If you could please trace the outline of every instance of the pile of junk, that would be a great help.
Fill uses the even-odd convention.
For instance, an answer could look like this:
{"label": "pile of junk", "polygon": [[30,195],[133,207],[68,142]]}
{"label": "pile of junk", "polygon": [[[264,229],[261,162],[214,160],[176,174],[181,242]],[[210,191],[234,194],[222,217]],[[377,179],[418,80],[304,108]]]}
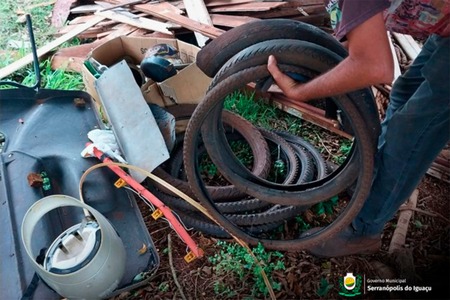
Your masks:
{"label": "pile of junk", "polygon": [[[235,237],[251,245],[262,243],[267,249],[288,250],[304,249],[329,237],[348,224],[359,210],[370,188],[376,139],[379,131],[378,113],[370,89],[365,89],[327,100],[329,113],[351,137],[353,146],[346,160],[339,166],[329,167],[316,148],[304,140],[286,132],[259,128],[239,116],[224,109],[224,101],[229,95],[252,86],[256,91],[267,92],[273,84],[265,65],[269,54],[276,53],[281,69],[298,81],[306,81],[330,69],[348,55],[338,42],[317,28],[297,21],[274,19],[252,22],[230,30],[201,49],[193,60],[208,79],[200,98],[183,101],[165,93],[151,104],[145,93],[189,67],[170,43],[155,42],[138,56],[125,56],[106,62],[92,56],[86,60],[85,66],[95,92],[53,90],[41,88],[38,59],[33,41],[34,66],[37,80],[31,87],[8,81],[0,81],[0,136],[1,262],[1,287],[4,297],[28,299],[96,299],[107,298],[147,284],[159,267],[159,257],[137,203],[144,200],[153,210],[153,219],[165,217],[188,248],[185,260],[189,262],[204,255],[187,231],[186,226],[218,238]],[[352,186],[354,191],[335,219],[314,234],[307,236],[278,234],[287,222],[317,203],[326,201]],[[200,172],[201,160],[207,154],[227,183],[211,187]],[[234,141],[246,141],[253,156],[252,166],[246,166],[237,158],[230,145]],[[280,153],[274,162],[286,165],[287,173],[282,181],[275,182],[268,179],[272,162],[271,151],[274,147]],[[31,22],[28,18],[29,33],[32,38]]]}

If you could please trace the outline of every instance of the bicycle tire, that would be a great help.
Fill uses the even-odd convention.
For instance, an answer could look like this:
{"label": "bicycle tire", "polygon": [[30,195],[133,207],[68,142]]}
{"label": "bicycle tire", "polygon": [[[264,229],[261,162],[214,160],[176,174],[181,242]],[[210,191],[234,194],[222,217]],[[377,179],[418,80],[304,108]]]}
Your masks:
{"label": "bicycle tire", "polygon": [[[211,200],[202,183],[198,181],[197,166],[195,159],[195,150],[192,146],[197,142],[199,131],[208,119],[207,115],[214,112],[215,106],[221,107],[214,101],[223,99],[225,95],[242,87],[246,83],[268,76],[266,66],[262,65],[245,69],[227,77],[210,89],[198,110],[198,115],[190,121],[186,130],[184,155],[188,178],[192,189],[200,201],[228,231],[255,246],[259,241],[268,248],[282,250],[294,250],[303,249],[316,244],[333,235],[349,223],[360,209],[369,191],[372,176],[374,148],[368,133],[368,129],[365,125],[364,121],[356,108],[348,97],[340,96],[336,98],[340,105],[345,107],[344,111],[352,122],[355,132],[356,142],[360,151],[359,160],[361,166],[358,171],[357,189],[347,206],[332,224],[310,236],[291,240],[278,240],[262,239],[250,235],[228,220],[217,209],[216,205]],[[282,191],[282,195],[294,195],[306,199],[305,195],[317,197],[317,194],[322,194],[322,186],[298,192]],[[285,69],[285,65],[281,65],[281,69]],[[308,201],[312,204],[316,201]]]}
{"label": "bicycle tire", "polygon": [[[245,140],[249,143],[254,159],[254,166],[252,170],[256,176],[264,178],[268,174],[271,161],[268,146],[264,138],[258,129],[245,119],[235,114],[228,111],[224,111],[224,123],[232,127],[243,136]],[[245,194],[231,185],[225,186],[208,186],[212,196],[217,201],[226,201],[232,199],[239,199]],[[160,167],[158,167],[153,172],[154,174],[190,196],[194,196],[190,189],[188,182],[181,180],[170,175],[167,171]],[[169,194],[173,194],[172,192],[157,183],[155,183],[160,189]]]}
{"label": "bicycle tire", "polygon": [[[255,54],[259,58],[265,54],[264,63],[267,61],[267,56],[271,53],[277,53],[283,62],[287,62],[293,64],[298,63],[311,69],[314,67],[316,72],[325,72],[339,61],[335,54],[319,46],[307,42],[286,40],[262,42],[259,47],[251,47],[253,51],[246,51],[246,55],[252,59]],[[276,204],[289,205],[295,205],[296,197],[294,192],[309,189],[313,195],[316,186],[321,186],[321,191],[323,196],[328,198],[339,192],[335,188],[340,188],[344,189],[352,183],[356,177],[358,166],[355,164],[349,163],[342,166],[335,172],[323,179],[312,182],[308,184],[281,186],[258,179],[253,176],[250,180],[258,183],[268,188],[279,189],[283,189],[293,196],[282,195],[281,198],[277,192],[270,194],[264,195],[253,189],[251,195],[256,198]],[[227,154],[228,150],[221,142],[221,136],[220,132],[214,129],[214,135],[208,135],[208,139],[212,139],[216,141],[214,144],[208,144],[208,153],[212,148],[216,159],[226,156],[228,164],[232,160],[231,156]],[[203,126],[202,130],[203,134],[211,133],[219,116],[217,114],[220,109],[214,114],[210,113],[209,116],[208,126]],[[223,79],[222,69],[213,80],[212,88]],[[328,181],[332,181],[339,184],[329,184],[328,194],[323,193],[323,185]],[[247,179],[251,178],[239,171],[233,178],[243,177],[244,175]],[[358,160],[358,155],[350,155],[350,162]],[[319,193],[315,193],[315,197],[311,197],[308,201],[317,201]],[[228,70],[236,71],[240,69],[239,66],[235,68],[228,67]],[[245,62],[244,66],[249,64],[240,58],[237,63]],[[346,102],[353,103],[352,99],[346,98]],[[249,191],[249,186],[241,186]],[[233,172],[236,173],[238,168],[233,168]],[[336,175],[343,173],[342,177]],[[347,180],[342,181],[343,177]],[[235,72],[227,72],[230,74]],[[223,149],[216,149],[220,147]]]}
{"label": "bicycle tire", "polygon": [[312,25],[298,21],[283,19],[269,19],[267,20],[259,20],[242,25],[229,30],[205,45],[198,53],[196,59],[197,66],[208,76],[212,78],[216,75],[218,71],[229,59],[242,50],[261,42],[269,40],[280,39],[290,39],[306,41],[320,45],[334,52],[343,58],[349,54],[339,42],[324,31]]}

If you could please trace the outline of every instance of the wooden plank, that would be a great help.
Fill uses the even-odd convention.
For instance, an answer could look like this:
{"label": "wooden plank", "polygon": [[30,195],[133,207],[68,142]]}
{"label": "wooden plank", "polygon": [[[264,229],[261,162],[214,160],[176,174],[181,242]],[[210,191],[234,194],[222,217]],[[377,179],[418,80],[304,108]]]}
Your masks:
{"label": "wooden plank", "polygon": [[163,33],[157,32],[152,32],[150,33],[141,29],[138,29],[138,30],[130,34],[129,36],[143,37],[162,38],[174,38],[176,37],[172,34],[173,35],[168,35]]}
{"label": "wooden plank", "polygon": [[179,10],[167,2],[161,2],[163,3],[149,4],[150,3],[144,4],[135,5],[134,8],[138,10],[149,14],[168,21],[175,23],[192,31],[201,33],[206,36],[213,38],[221,35],[224,31],[213,26],[208,25],[192,20],[187,17],[174,13],[174,9]]}
{"label": "wooden plank", "polygon": [[[78,37],[82,39],[86,35],[92,36],[93,35],[108,31],[110,30],[110,28],[118,24],[118,22],[116,21],[109,20],[105,20],[86,30],[82,33],[80,33]],[[54,35],[55,36],[61,36],[70,32],[75,29],[79,26],[88,22],[93,18],[96,16],[92,15],[89,15],[85,22],[84,22],[74,25],[71,24],[63,27],[57,31]]]}
{"label": "wooden plank", "polygon": [[89,21],[92,17],[92,15],[88,15],[84,16],[80,16],[76,17],[68,22],[68,25],[76,25],[85,23]]}
{"label": "wooden plank", "polygon": [[210,14],[211,19],[213,23],[213,25],[220,26],[229,27],[233,28],[253,21],[259,20],[260,19],[246,16],[229,15],[219,14]]}
{"label": "wooden plank", "polygon": [[351,140],[353,136],[339,129],[340,125],[336,120],[332,120],[325,117],[324,115],[320,114],[315,110],[316,108],[306,103],[299,102],[288,98],[281,94],[272,93],[270,100],[274,102],[280,109],[305,120],[339,135],[346,138]]}
{"label": "wooden plank", "polygon": [[263,93],[256,90],[254,84],[247,84],[246,89],[256,93],[256,95],[266,100],[266,102],[277,107],[277,108],[311,123],[328,130],[343,137],[352,140],[353,136],[344,131],[340,130],[340,123],[336,120],[330,119],[325,117],[325,111],[321,109],[304,102],[295,101],[282,94],[278,87],[272,86],[268,92]]}
{"label": "wooden plank", "polygon": [[123,2],[100,9],[100,11],[104,11],[122,7],[127,6],[144,2],[146,0],[131,0],[129,1]]}
{"label": "wooden plank", "polygon": [[140,28],[142,28],[153,31],[156,31],[167,34],[173,34],[168,29],[168,24],[147,18],[140,17],[132,18],[126,15],[124,15],[114,11],[96,11],[95,15],[101,16],[112,20],[131,25]]}
{"label": "wooden plank", "polygon": [[209,8],[219,6],[229,5],[240,4],[244,3],[255,2],[255,0],[205,0],[205,5]]}
{"label": "wooden plank", "polygon": [[106,42],[110,40],[119,36],[125,35],[129,35],[139,29],[127,24],[119,24],[106,36],[91,43],[65,48],[59,49],[53,56],[51,60],[51,66],[53,70],[63,68],[72,71],[81,72],[83,64],[87,56],[93,49]]}
{"label": "wooden plank", "polygon": [[[322,13],[306,16],[291,17],[290,19],[304,22],[312,25],[319,26],[323,26],[327,24],[325,20],[329,20],[329,15],[327,12],[323,12],[325,13]],[[334,31],[328,26],[324,28],[321,28],[330,34]]]}
{"label": "wooden plank", "polygon": [[98,10],[102,8],[103,7],[97,4],[85,4],[87,5],[83,5],[77,6],[75,7],[70,10],[70,13],[75,14],[83,14],[94,13]]}
{"label": "wooden plank", "polygon": [[322,0],[288,0],[290,1],[286,1],[286,6],[283,7],[293,7],[291,8],[300,7],[311,6],[315,6],[319,5],[324,6],[324,1]]}
{"label": "wooden plank", "polygon": [[[73,38],[87,29],[91,27],[105,19],[106,18],[98,16],[92,19],[91,21],[84,24],[80,25],[76,28],[70,32],[58,38],[44,46],[38,49],[37,52],[38,57],[40,57],[69,40]],[[0,80],[20,69],[33,62],[33,55],[34,54],[30,53],[17,61],[1,69],[0,70]]]}
{"label": "wooden plank", "polygon": [[52,13],[51,23],[53,27],[58,28],[62,27],[65,23],[70,13],[70,9],[71,5],[77,0],[57,0],[53,8]]}
{"label": "wooden plank", "polygon": [[399,61],[394,46],[392,42],[391,36],[389,32],[387,32],[390,48],[393,57],[394,67],[394,77],[392,83],[401,75],[401,71]]}
{"label": "wooden plank", "polygon": [[416,209],[419,192],[417,189],[415,189],[407,202],[401,206],[396,228],[392,236],[388,251],[391,255],[394,251],[402,249],[405,245],[407,232],[411,217],[413,216],[413,211],[415,207]]}
{"label": "wooden plank", "polygon": [[398,33],[392,33],[397,42],[399,43],[402,48],[405,52],[409,59],[414,60],[418,55],[421,52],[421,48],[419,44],[409,35],[402,34]]}
{"label": "wooden plank", "polygon": [[254,2],[250,3],[246,3],[214,7],[209,10],[210,12],[221,13],[228,12],[226,13],[235,12],[262,12],[269,11],[276,8],[286,5],[286,2]]}
{"label": "wooden plank", "polygon": [[[177,1],[169,3],[165,1],[155,0],[155,2],[148,2],[144,4],[149,5],[154,5],[158,4],[159,9],[164,9],[172,12],[176,14],[180,14],[181,15],[185,13],[184,8],[184,3],[181,1]],[[107,2],[116,5],[124,2],[122,1],[124,0],[103,0],[103,2]],[[178,3],[182,5],[184,9],[181,9],[171,3]],[[133,9],[140,10],[136,8],[136,5],[141,5],[143,4],[137,4],[132,6]]]}
{"label": "wooden plank", "polygon": [[[182,0],[185,5],[187,14],[190,19],[194,20],[207,25],[213,26],[213,23],[210,17],[207,9],[203,1],[204,0]],[[194,32],[198,44],[201,48],[207,43],[208,38],[200,33]]]}
{"label": "wooden plank", "polygon": [[287,1],[285,6],[270,10],[271,11],[256,12],[252,12],[251,15],[252,17],[263,18],[292,18],[296,16],[300,16],[305,17],[323,13],[327,13],[324,5],[311,5],[307,6],[291,7]]}

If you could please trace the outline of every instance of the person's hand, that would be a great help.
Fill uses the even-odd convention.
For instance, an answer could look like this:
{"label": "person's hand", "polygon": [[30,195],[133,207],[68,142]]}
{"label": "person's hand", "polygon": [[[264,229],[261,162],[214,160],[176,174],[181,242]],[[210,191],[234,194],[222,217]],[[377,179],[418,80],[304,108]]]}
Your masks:
{"label": "person's hand", "polygon": [[271,54],[268,59],[267,68],[269,72],[278,86],[287,97],[299,101],[306,101],[306,99],[302,99],[301,94],[301,88],[302,84],[296,81],[285,74],[278,68],[276,58]]}

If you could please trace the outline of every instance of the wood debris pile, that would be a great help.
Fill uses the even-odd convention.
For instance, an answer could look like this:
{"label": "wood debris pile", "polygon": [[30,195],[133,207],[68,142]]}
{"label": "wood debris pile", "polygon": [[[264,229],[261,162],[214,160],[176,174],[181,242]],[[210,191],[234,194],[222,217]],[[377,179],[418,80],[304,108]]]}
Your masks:
{"label": "wood debris pile", "polygon": [[257,19],[280,18],[286,18],[307,22],[329,31],[328,16],[325,10],[322,0],[299,0],[277,1],[239,0],[176,0],[172,1],[152,0],[124,0],[80,1],[72,0],[66,1],[58,0],[55,4],[52,16],[52,25],[58,29],[57,36],[63,36],[75,31],[85,24],[95,23],[76,35],[84,42],[91,41],[80,46],[63,49],[54,54],[52,65],[54,69],[62,67],[75,71],[81,71],[82,62],[91,49],[106,41],[121,35],[145,37],[184,38],[195,32],[195,41],[201,48],[208,38],[215,38],[229,29]]}
{"label": "wood debris pile", "polygon": [[[57,35],[63,37],[75,32],[77,37],[83,41],[82,45],[61,49],[54,54],[52,60],[52,69],[62,68],[79,72],[87,55],[92,49],[105,42],[121,35],[140,37],[185,38],[190,36],[191,41],[202,47],[209,38],[215,38],[227,30],[257,19],[284,18],[302,21],[319,27],[330,33],[329,18],[323,4],[323,0],[287,0],[283,1],[247,0],[106,0],[100,1],[86,0],[56,0],[52,16],[52,25],[58,29]],[[405,71],[421,50],[421,46],[410,36],[394,33],[389,35],[395,66],[395,79]],[[450,175],[450,163],[445,149],[429,169],[428,174],[443,180],[449,181]],[[373,88],[381,120],[384,117],[389,98],[390,85],[381,85]],[[306,116],[310,113],[304,105],[292,104]],[[319,125],[325,128],[333,128],[333,124],[325,122]]]}

